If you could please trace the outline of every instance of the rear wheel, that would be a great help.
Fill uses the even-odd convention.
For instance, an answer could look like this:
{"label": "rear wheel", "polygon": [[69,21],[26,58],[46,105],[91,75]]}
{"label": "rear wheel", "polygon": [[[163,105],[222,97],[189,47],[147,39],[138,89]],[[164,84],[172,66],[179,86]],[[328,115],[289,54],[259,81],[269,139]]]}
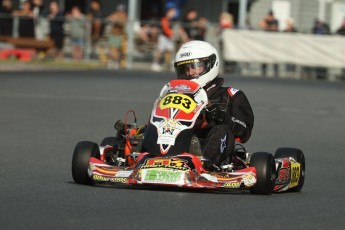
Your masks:
{"label": "rear wheel", "polygon": [[250,166],[255,167],[256,169],[256,177],[257,181],[255,185],[250,189],[251,193],[256,194],[270,195],[273,192],[276,176],[275,162],[274,158],[271,153],[263,152],[256,152],[251,156],[250,161]]}
{"label": "rear wheel", "polygon": [[278,148],[274,156],[276,158],[287,158],[291,157],[301,165],[300,168],[298,185],[289,190],[289,191],[294,192],[299,192],[303,188],[305,176],[305,158],[303,153],[300,149],[294,148],[289,148],[283,147],[285,148]]}
{"label": "rear wheel", "polygon": [[81,184],[92,185],[93,183],[92,179],[88,176],[89,158],[92,157],[99,158],[100,154],[98,145],[95,143],[87,141],[82,141],[77,144],[74,150],[72,162],[72,174],[73,178],[76,183]]}

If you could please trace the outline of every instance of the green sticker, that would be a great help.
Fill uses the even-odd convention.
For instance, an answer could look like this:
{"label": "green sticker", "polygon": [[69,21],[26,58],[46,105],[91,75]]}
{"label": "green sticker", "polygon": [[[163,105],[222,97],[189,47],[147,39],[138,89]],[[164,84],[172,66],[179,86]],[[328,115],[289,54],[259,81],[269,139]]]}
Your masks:
{"label": "green sticker", "polygon": [[148,170],[145,176],[144,181],[150,182],[148,181],[165,182],[176,182],[180,180],[182,172],[178,171],[172,171],[154,170]]}

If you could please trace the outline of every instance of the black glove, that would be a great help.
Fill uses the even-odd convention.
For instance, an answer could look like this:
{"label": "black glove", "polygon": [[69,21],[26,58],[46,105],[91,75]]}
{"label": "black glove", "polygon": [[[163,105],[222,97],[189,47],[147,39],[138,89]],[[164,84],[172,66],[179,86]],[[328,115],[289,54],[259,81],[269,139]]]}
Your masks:
{"label": "black glove", "polygon": [[217,122],[219,119],[220,114],[221,112],[219,106],[217,104],[213,104],[211,105],[207,107],[206,106],[205,112],[206,110],[205,117],[207,122],[215,121],[217,124]]}
{"label": "black glove", "polygon": [[207,122],[209,123],[212,121],[214,121],[217,125],[219,124],[223,124],[228,122],[230,115],[225,111],[220,110],[219,105],[215,104],[209,105],[211,106],[206,107],[205,112],[206,110],[205,117]]}

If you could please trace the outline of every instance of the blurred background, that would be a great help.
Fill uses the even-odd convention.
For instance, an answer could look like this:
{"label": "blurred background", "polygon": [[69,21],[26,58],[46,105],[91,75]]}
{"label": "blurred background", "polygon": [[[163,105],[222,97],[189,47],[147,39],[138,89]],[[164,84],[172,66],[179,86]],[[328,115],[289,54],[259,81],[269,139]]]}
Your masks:
{"label": "blurred background", "polygon": [[100,68],[115,69],[145,69],[153,71],[173,71],[172,64],[175,52],[182,43],[192,40],[204,40],[213,44],[219,51],[222,61],[222,72],[246,76],[296,78],[341,81],[345,78],[345,15],[345,0],[164,0],[41,0],[0,0],[1,5],[0,18],[0,63],[9,61],[52,63],[93,63]]}
{"label": "blurred background", "polygon": [[[274,225],[282,229],[330,229],[343,229],[345,224],[344,199],[345,186],[339,182],[339,175],[343,175],[345,162],[344,127],[345,110],[344,103],[345,55],[345,0],[123,0],[34,0],[30,1],[12,0],[0,0],[0,175],[0,226],[4,229],[87,229],[92,226],[96,229],[113,229],[120,225],[122,229],[184,229],[220,229],[230,225],[240,229],[271,229]],[[139,124],[143,124],[148,119],[153,103],[164,84],[174,78],[172,63],[175,51],[182,43],[196,39],[212,43],[219,51],[225,83],[246,93],[255,114],[255,125],[252,137],[246,146],[250,152],[259,151],[274,152],[277,147],[292,146],[303,150],[307,163],[307,178],[302,193],[288,193],[270,196],[248,196],[245,192],[229,194],[156,190],[95,188],[75,185],[71,175],[71,162],[74,145],[81,140],[101,141],[105,137],[114,135],[113,123],[123,118],[129,108],[137,112]],[[68,71],[70,67],[80,71]]]}

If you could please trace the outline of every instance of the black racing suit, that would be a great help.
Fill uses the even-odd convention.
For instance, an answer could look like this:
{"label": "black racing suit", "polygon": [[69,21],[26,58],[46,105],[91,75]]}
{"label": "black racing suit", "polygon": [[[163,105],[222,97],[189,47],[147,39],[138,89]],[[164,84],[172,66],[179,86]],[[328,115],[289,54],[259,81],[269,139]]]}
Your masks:
{"label": "black racing suit", "polygon": [[209,159],[214,164],[219,165],[232,154],[234,147],[235,140],[244,143],[250,138],[254,122],[254,114],[245,94],[241,91],[230,87],[222,87],[224,79],[218,77],[204,87],[207,93],[210,104],[199,118],[197,124],[198,124],[194,132],[200,141],[202,152],[204,157]]}

